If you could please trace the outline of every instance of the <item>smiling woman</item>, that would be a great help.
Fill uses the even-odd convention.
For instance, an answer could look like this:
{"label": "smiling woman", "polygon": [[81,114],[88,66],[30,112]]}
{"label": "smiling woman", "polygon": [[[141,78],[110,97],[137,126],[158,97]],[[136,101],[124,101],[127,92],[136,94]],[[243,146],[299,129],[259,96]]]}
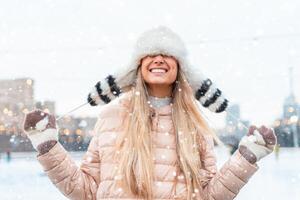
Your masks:
{"label": "smiling woman", "polygon": [[[256,162],[270,153],[277,141],[273,131],[263,126],[259,128],[252,127],[240,143],[240,147],[224,165],[220,170],[217,169],[214,151],[214,141],[219,141],[213,130],[209,127],[198,106],[197,100],[214,112],[223,112],[227,106],[227,100],[222,97],[220,90],[213,87],[210,79],[202,79],[189,65],[186,57],[187,53],[182,40],[172,31],[165,27],[159,27],[145,32],[138,41],[132,63],[120,79],[109,76],[106,81],[96,83],[96,96],[88,95],[88,101],[95,105],[101,102],[109,103],[101,108],[98,120],[94,130],[95,134],[83,159],[81,166],[77,167],[71,157],[57,141],[57,130],[54,116],[40,111],[34,111],[27,114],[24,123],[24,128],[35,147],[39,152],[38,159],[54,184],[70,199],[122,199],[126,200],[141,199],[175,199],[232,200],[258,168]],[[37,130],[39,124],[46,116],[49,122],[44,130]]]}
{"label": "smiling woman", "polygon": [[173,87],[172,83],[174,83],[177,77],[178,65],[177,60],[171,56],[161,55],[155,55],[151,56],[147,56],[142,59],[140,67],[141,67],[142,75],[149,89],[149,94],[153,96],[162,97],[170,97],[172,92]]}

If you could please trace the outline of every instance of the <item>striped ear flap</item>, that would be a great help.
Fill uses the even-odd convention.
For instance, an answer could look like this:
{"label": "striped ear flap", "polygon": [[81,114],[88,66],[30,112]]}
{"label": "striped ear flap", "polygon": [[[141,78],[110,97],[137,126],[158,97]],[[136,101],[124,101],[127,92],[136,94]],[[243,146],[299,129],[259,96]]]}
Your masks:
{"label": "striped ear flap", "polygon": [[[223,97],[222,93],[219,89],[214,87],[214,85],[210,79],[205,79],[200,85],[198,89],[194,89],[195,93],[195,98],[206,108],[213,112],[218,113],[222,112],[227,108],[228,104],[228,100]],[[87,102],[92,106],[107,104],[120,95],[122,91],[116,82],[116,78],[112,75],[108,75],[103,81],[99,81],[93,88],[91,92],[88,95]]]}
{"label": "striped ear flap", "polygon": [[102,105],[103,104],[107,104],[119,96],[122,92],[122,91],[118,86],[115,81],[115,79],[112,75],[108,75],[103,81],[98,81],[91,91],[88,95],[87,99],[88,103],[92,106]]}
{"label": "striped ear flap", "polygon": [[211,111],[214,112],[219,113],[223,111],[227,108],[228,104],[228,100],[223,97],[221,90],[218,90],[220,89],[214,87],[214,85],[210,79],[205,79],[195,93],[195,97],[202,105],[203,106],[207,108]]}

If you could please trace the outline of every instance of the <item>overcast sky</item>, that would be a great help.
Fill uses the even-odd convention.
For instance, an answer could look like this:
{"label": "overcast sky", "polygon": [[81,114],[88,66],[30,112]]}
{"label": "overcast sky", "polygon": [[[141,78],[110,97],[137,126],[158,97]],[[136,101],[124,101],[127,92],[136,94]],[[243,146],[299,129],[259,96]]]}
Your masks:
{"label": "overcast sky", "polygon": [[[248,1],[220,0],[207,1],[157,0],[147,1],[137,0],[115,1],[91,0],[87,1],[71,0],[0,0],[0,79],[9,79],[25,77],[32,77],[35,81],[35,99],[40,100],[56,100],[57,113],[62,114],[85,102],[89,90],[96,82],[107,74],[125,66],[129,60],[134,42],[138,35],[147,29],[159,25],[167,25],[179,34],[185,41],[190,54],[190,61],[215,82],[231,102],[240,104],[242,117],[256,124],[270,124],[282,114],[282,106],[284,99],[289,93],[288,68],[294,66],[294,80],[296,97],[300,96],[300,11],[300,2],[296,0],[271,0],[267,1],[255,0]],[[97,109],[86,106],[75,112],[75,115],[97,115]],[[217,127],[222,124],[224,114],[207,114]]]}

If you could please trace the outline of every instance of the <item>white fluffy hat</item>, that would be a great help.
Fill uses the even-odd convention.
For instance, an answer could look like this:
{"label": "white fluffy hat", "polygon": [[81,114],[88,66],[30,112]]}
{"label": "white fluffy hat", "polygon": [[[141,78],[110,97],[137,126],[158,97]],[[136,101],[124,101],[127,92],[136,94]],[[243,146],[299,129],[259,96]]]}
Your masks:
{"label": "white fluffy hat", "polygon": [[99,81],[88,95],[88,102],[93,106],[108,103],[117,97],[122,93],[122,89],[134,84],[136,77],[136,70],[140,64],[141,59],[148,55],[155,55],[160,54],[172,56],[176,58],[181,68],[185,74],[188,82],[194,92],[194,97],[205,107],[214,112],[218,113],[224,111],[228,104],[228,100],[223,97],[221,90],[215,87],[211,80],[203,75],[199,69],[194,67],[188,62],[187,56],[187,51],[183,41],[179,36],[170,29],[164,26],[160,26],[155,28],[145,31],[138,39],[134,48],[134,51],[128,66],[122,69],[117,73],[109,75],[103,80]]}

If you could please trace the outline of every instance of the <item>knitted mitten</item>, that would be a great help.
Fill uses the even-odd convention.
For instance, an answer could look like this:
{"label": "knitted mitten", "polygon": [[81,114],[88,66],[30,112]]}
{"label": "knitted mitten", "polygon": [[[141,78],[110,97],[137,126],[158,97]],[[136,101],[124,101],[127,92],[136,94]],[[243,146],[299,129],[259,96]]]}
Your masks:
{"label": "knitted mitten", "polygon": [[258,128],[254,126],[251,126],[247,135],[242,138],[239,144],[239,150],[240,152],[249,162],[254,163],[258,161],[272,152],[277,142],[277,139],[273,129],[268,128],[264,126],[260,126],[262,127]]}
{"label": "knitted mitten", "polygon": [[35,110],[26,114],[24,121],[24,130],[28,137],[31,141],[34,148],[37,150],[39,145],[49,141],[58,141],[58,131],[56,127],[56,121],[54,115],[49,114],[44,112],[40,110]]}

